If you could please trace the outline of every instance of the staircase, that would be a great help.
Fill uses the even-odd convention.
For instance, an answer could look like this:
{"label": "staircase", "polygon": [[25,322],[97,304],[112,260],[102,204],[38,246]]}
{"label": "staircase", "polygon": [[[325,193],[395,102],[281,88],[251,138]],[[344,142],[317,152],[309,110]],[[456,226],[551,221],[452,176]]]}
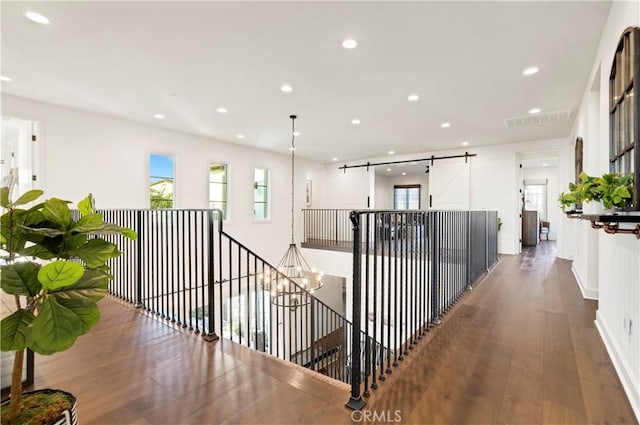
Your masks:
{"label": "staircase", "polygon": [[[277,275],[284,278],[275,267],[223,230],[222,212],[218,210],[101,210],[105,220],[137,230],[139,237],[137,241],[130,241],[117,236],[110,237],[124,253],[110,264],[114,279],[110,287],[110,293],[161,318],[190,330],[208,340],[215,340],[222,337],[258,351],[263,352],[346,383],[351,383],[352,341],[353,330],[351,322],[308,292],[298,305],[276,305],[262,285],[262,277]],[[363,331],[361,338],[364,344],[367,340]],[[370,337],[369,345],[377,345]]]}

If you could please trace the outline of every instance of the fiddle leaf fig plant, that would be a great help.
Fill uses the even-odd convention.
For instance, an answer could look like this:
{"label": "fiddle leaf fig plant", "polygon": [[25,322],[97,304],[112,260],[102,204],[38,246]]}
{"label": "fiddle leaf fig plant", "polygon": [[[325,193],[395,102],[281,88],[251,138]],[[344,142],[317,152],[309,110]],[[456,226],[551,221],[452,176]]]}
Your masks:
{"label": "fiddle leaf fig plant", "polygon": [[2,422],[11,422],[19,415],[21,408],[22,378],[24,351],[27,347],[37,353],[47,355],[63,351],[71,347],[78,337],[86,333],[98,322],[100,314],[96,303],[107,294],[110,276],[107,261],[120,255],[118,247],[99,236],[110,234],[119,234],[132,239],[138,237],[134,231],[109,223],[105,223],[101,214],[95,211],[93,197],[89,195],[77,204],[78,218],[69,207],[69,202],[55,197],[27,208],[22,207],[35,201],[44,193],[40,190],[31,190],[12,202],[10,187],[2,187],[0,191],[0,204],[4,211],[0,219],[0,254],[2,258],[0,285],[5,293],[14,296],[16,308],[14,312],[1,320],[1,351],[15,351],[10,400],[11,404],[7,418],[3,415]]}

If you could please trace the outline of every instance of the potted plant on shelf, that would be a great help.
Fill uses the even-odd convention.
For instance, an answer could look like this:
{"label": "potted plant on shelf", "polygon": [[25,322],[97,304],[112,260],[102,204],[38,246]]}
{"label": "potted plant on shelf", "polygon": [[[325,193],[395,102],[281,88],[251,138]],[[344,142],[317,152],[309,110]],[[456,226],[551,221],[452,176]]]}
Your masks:
{"label": "potted plant on shelf", "polygon": [[0,243],[2,262],[0,283],[3,291],[15,298],[16,311],[1,320],[1,350],[15,352],[10,398],[2,403],[1,421],[6,424],[33,423],[75,423],[75,397],[63,391],[47,390],[22,394],[22,375],[25,349],[28,348],[37,353],[47,355],[63,351],[71,347],[79,336],[88,332],[99,321],[97,302],[107,294],[110,277],[107,261],[120,255],[118,247],[98,235],[119,234],[136,239],[136,233],[129,229],[105,222],[101,214],[96,212],[93,205],[93,197],[89,195],[77,204],[78,215],[69,210],[68,201],[52,198],[26,209],[20,208],[37,200],[42,194],[42,190],[31,190],[12,202],[10,187],[2,187],[0,191],[0,204],[5,212],[0,218]]}
{"label": "potted plant on shelf", "polygon": [[579,176],[581,182],[577,184],[569,183],[569,192],[561,193],[558,200],[561,206],[564,211],[572,205],[577,205],[583,202],[589,202],[594,201],[602,203],[605,209],[610,209],[615,208],[624,210],[630,208],[633,203],[632,195],[633,191],[633,174],[622,175],[617,173],[608,173],[598,177],[590,176],[583,172]]}

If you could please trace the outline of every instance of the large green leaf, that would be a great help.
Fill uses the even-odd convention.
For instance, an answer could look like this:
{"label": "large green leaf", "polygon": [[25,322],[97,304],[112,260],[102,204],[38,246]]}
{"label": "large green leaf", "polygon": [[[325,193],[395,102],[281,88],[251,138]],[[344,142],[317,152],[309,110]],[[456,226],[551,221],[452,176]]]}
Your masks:
{"label": "large green leaf", "polygon": [[42,286],[38,279],[38,274],[40,269],[39,265],[33,262],[17,262],[12,264],[6,265],[1,268],[0,285],[5,292],[12,295],[20,295],[33,297],[40,292]]}
{"label": "large green leaf", "polygon": [[21,250],[21,255],[35,257],[46,260],[49,260],[57,257],[56,253],[53,252],[45,246],[41,244],[37,244],[25,248],[25,249]]}
{"label": "large green leaf", "polygon": [[87,238],[87,236],[83,234],[77,234],[79,235],[68,236],[65,241],[65,251],[70,252],[71,252],[80,247],[86,242]]}
{"label": "large green leaf", "polygon": [[48,237],[54,237],[62,235],[66,234],[65,233],[65,231],[57,229],[49,228],[34,228],[23,226],[21,227],[26,230],[28,232]]}
{"label": "large green leaf", "polygon": [[82,322],[84,327],[83,328],[82,334],[87,332],[99,321],[100,315],[96,302],[90,302],[80,299],[74,299],[56,298],[56,301],[62,306],[73,312]]}
{"label": "large green leaf", "polygon": [[22,195],[14,202],[13,203],[14,206],[18,206],[22,205],[27,204],[34,201],[40,197],[44,193],[42,190],[38,189],[35,189],[28,191]]}
{"label": "large green leaf", "polygon": [[103,223],[99,228],[94,231],[88,233],[91,234],[104,235],[122,235],[128,238],[133,240],[137,239],[137,233],[129,228],[119,226],[115,224],[109,223]]}
{"label": "large green leaf", "polygon": [[109,277],[102,272],[97,270],[86,270],[81,279],[73,285],[65,287],[52,291],[50,295],[54,296],[57,300],[68,299],[79,299],[92,302],[96,302],[103,298],[108,292]]}
{"label": "large green leaf", "polygon": [[84,268],[81,264],[74,261],[59,260],[55,262],[47,264],[41,268],[38,274],[38,279],[42,284],[43,287],[49,290],[53,290],[72,285],[77,282],[84,275]]}
{"label": "large green leaf", "polygon": [[0,205],[4,208],[9,208],[11,205],[9,197],[9,187],[3,186],[5,187],[0,188]]}
{"label": "large green leaf", "polygon": [[78,209],[80,212],[82,216],[88,215],[93,213],[94,212],[93,205],[94,201],[93,196],[94,195],[90,194],[82,200],[77,204]]}
{"label": "large green leaf", "polygon": [[34,318],[33,314],[29,311],[24,309],[20,309],[3,319],[0,324],[1,336],[1,351],[14,351],[23,350],[26,346],[28,337],[30,330],[29,326],[33,322]]}
{"label": "large green leaf", "polygon": [[71,212],[67,204],[70,202],[61,200],[57,198],[52,198],[45,201],[44,206],[42,212],[45,218],[50,221],[65,229],[69,227],[72,221]]}
{"label": "large green leaf", "polygon": [[120,253],[115,244],[106,241],[100,238],[90,239],[89,241],[73,251],[72,254],[83,260],[89,268],[96,268],[105,264],[108,259],[119,256]]}
{"label": "large green leaf", "polygon": [[[33,209],[33,208],[26,211],[25,216],[23,220],[23,225],[29,227],[33,226],[38,227],[42,227],[47,223],[45,218],[40,209],[37,208]],[[45,204],[39,204],[40,208]]]}
{"label": "large green leaf", "polygon": [[83,215],[81,218],[72,228],[73,231],[79,233],[86,233],[95,232],[99,230],[103,223],[103,218],[102,214],[97,213],[93,214]]}
{"label": "large green leaf", "polygon": [[83,321],[71,310],[59,304],[54,297],[48,296],[43,299],[39,309],[38,315],[32,323],[32,330],[28,337],[27,342],[28,347],[37,353],[46,355],[65,350],[72,346],[78,336],[84,333],[85,325]]}
{"label": "large green leaf", "polygon": [[17,252],[24,247],[26,230],[22,227],[27,211],[20,209],[16,209],[7,212],[0,217],[0,234],[2,234],[7,245],[5,249],[8,251]]}

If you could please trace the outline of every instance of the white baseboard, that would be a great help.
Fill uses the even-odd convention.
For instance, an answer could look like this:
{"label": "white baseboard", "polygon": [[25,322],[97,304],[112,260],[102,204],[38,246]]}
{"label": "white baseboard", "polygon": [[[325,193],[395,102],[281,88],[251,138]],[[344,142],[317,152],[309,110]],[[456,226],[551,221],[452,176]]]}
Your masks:
{"label": "white baseboard", "polygon": [[583,280],[580,276],[574,264],[572,262],[571,270],[573,274],[579,288],[582,294],[583,298],[588,299],[595,300],[599,300],[599,293],[597,289],[586,288]]}
{"label": "white baseboard", "polygon": [[609,327],[599,311],[597,310],[595,324],[619,378],[633,410],[636,416],[636,420],[640,420],[640,384],[635,380],[631,374],[631,369],[625,359],[622,355],[622,351],[616,342],[611,336],[612,334]]}

